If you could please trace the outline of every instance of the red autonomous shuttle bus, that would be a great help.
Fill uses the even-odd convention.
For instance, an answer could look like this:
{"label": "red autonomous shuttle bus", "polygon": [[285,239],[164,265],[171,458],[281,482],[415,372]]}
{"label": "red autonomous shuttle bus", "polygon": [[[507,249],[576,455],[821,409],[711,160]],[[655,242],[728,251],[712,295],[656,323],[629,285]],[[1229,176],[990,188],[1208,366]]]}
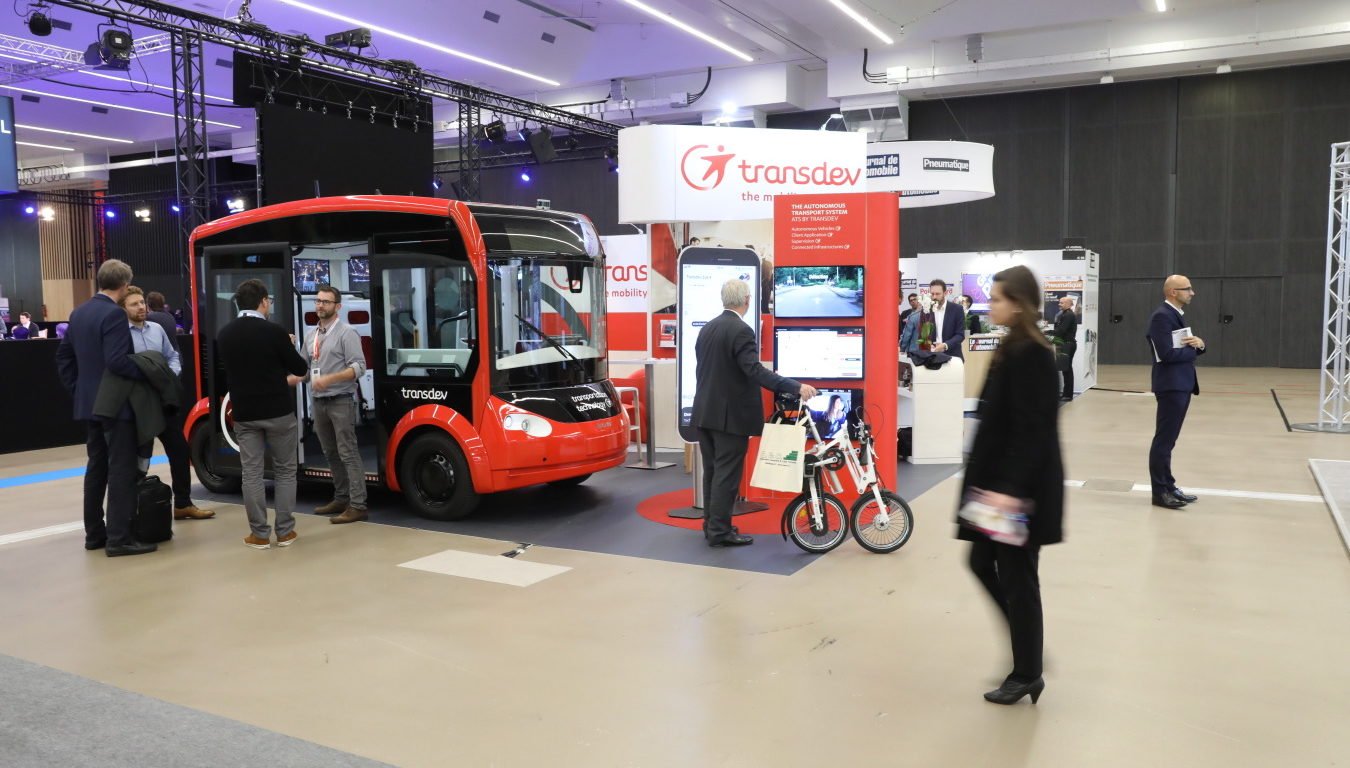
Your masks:
{"label": "red autonomous shuttle bus", "polygon": [[[199,227],[191,237],[198,400],[184,425],[198,479],[211,491],[233,493],[240,487],[241,467],[230,415],[228,379],[213,346],[218,330],[238,314],[231,297],[242,280],[256,277],[266,284],[275,304],[272,319],[300,338],[316,321],[313,290],[326,281],[342,291],[342,318],[361,333],[368,370],[359,382],[361,401],[358,435],[368,480],[402,492],[418,513],[436,519],[457,519],[471,513],[480,495],[540,483],[574,485],[625,460],[630,426],[607,374],[604,256],[595,229],[586,217],[567,213],[416,197],[352,196],[285,203],[237,214]],[[312,427],[309,384],[296,387],[300,479],[332,478]]]}

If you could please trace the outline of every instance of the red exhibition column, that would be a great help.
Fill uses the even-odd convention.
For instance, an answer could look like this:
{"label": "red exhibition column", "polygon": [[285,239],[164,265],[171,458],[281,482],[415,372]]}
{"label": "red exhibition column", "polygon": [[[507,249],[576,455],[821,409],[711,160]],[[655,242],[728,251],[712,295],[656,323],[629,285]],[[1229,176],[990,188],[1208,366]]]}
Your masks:
{"label": "red exhibition column", "polygon": [[[779,196],[774,203],[774,268],[816,266],[864,266],[864,380],[809,380],[814,387],[835,389],[862,388],[865,412],[876,437],[877,469],[885,485],[904,495],[896,486],[897,446],[898,328],[900,231],[898,201],[895,193],[848,193],[844,194]],[[819,318],[802,320],[777,318],[778,327],[854,327],[860,324],[857,318]],[[843,497],[846,504],[857,496],[849,486]]]}

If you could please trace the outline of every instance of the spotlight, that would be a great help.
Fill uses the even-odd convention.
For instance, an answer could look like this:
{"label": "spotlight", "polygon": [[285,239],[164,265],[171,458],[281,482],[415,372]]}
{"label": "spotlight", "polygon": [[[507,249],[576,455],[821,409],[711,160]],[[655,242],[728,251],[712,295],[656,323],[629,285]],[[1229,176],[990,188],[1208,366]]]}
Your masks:
{"label": "spotlight", "polygon": [[36,211],[35,207],[31,205],[24,207],[24,213],[27,215],[33,215]]}
{"label": "spotlight", "polygon": [[122,29],[111,28],[104,31],[101,41],[90,44],[84,55],[85,64],[104,70],[128,70],[133,52],[134,41],[130,32]]}
{"label": "spotlight", "polygon": [[491,122],[481,126],[481,131],[482,137],[495,144],[501,144],[506,142],[507,136],[507,132],[504,124],[501,119],[496,119]]}
{"label": "spotlight", "polygon": [[229,213],[233,214],[241,212],[246,209],[246,201],[241,198],[233,198],[226,201],[226,206]]}
{"label": "spotlight", "polygon": [[332,47],[345,49],[352,48],[360,50],[371,45],[372,39],[372,29],[359,27],[353,29],[331,34],[325,35],[325,45]]}
{"label": "spotlight", "polygon": [[564,144],[567,150],[572,151],[577,150],[580,145],[580,141],[573,135],[569,134],[564,140]]}
{"label": "spotlight", "polygon": [[520,180],[527,183],[531,181],[531,176],[527,170],[523,170],[520,175]]}
{"label": "spotlight", "polygon": [[30,33],[36,36],[42,37],[49,36],[52,32],[53,26],[49,16],[45,12],[45,6],[41,5],[37,5],[30,16],[27,22]]}
{"label": "spotlight", "polygon": [[44,221],[53,221],[55,218],[55,212],[53,208],[49,206],[45,206],[39,210],[39,217]]}
{"label": "spotlight", "polygon": [[440,190],[444,184],[440,176],[435,176],[432,181],[432,185],[434,190]]}
{"label": "spotlight", "polygon": [[170,208],[173,213],[181,213],[181,208],[177,203],[171,204]]}
{"label": "spotlight", "polygon": [[603,153],[606,160],[609,165],[609,171],[618,173],[619,164],[618,146],[610,146],[605,149]]}
{"label": "spotlight", "polygon": [[143,223],[151,223],[151,212],[149,208],[142,208],[134,210],[134,215],[137,220]]}
{"label": "spotlight", "polygon": [[104,213],[105,217],[111,220],[117,217],[116,211],[111,209],[107,209]]}
{"label": "spotlight", "polygon": [[518,134],[519,139],[523,142],[529,142],[532,132],[527,128],[523,127],[519,129]]}

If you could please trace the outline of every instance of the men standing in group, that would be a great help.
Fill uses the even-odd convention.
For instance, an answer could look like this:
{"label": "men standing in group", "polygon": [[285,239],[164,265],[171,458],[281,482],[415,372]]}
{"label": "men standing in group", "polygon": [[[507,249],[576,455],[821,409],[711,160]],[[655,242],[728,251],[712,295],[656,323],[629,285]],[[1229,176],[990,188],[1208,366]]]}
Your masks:
{"label": "men standing in group", "polygon": [[1059,358],[1056,363],[1061,367],[1063,386],[1061,400],[1068,401],[1072,400],[1074,392],[1074,376],[1072,362],[1076,352],[1076,339],[1078,327],[1078,319],[1073,307],[1073,298],[1064,295],[1059,301],[1059,311],[1054,320],[1054,337],[1059,340]]}
{"label": "men standing in group", "polygon": [[1166,279],[1164,287],[1165,302],[1152,313],[1147,336],[1154,360],[1152,371],[1152,387],[1157,403],[1156,426],[1149,457],[1153,505],[1176,510],[1196,501],[1197,497],[1185,493],[1178,488],[1171,470],[1172,452],[1182,427],[1192,396],[1200,393],[1195,367],[1196,357],[1206,351],[1205,344],[1201,338],[1190,333],[1184,317],[1186,308],[1196,295],[1190,280],[1184,276],[1174,275]]}
{"label": "men standing in group", "polygon": [[304,376],[307,364],[294,347],[294,338],[281,326],[267,320],[273,305],[264,282],[251,278],[241,283],[233,297],[240,314],[218,332],[217,349],[225,369],[243,473],[242,492],[251,532],[243,543],[255,549],[269,549],[272,529],[268,524],[264,483],[264,450],[270,454],[273,464],[277,546],[286,548],[298,538],[294,528],[298,439],[293,390],[288,384],[289,376]]}
{"label": "men standing in group", "polygon": [[932,344],[931,351],[943,353],[953,357],[963,358],[962,342],[965,336],[965,323],[963,310],[953,302],[948,301],[950,293],[944,280],[934,279],[930,284],[930,294],[932,301],[933,331],[932,338],[928,339]]}
{"label": "men standing in group", "polygon": [[289,380],[292,385],[306,379],[311,383],[314,427],[331,470],[334,484],[334,499],[314,511],[320,515],[334,515],[330,523],[343,524],[366,520],[368,516],[365,474],[355,431],[358,415],[359,379],[365,370],[365,359],[358,332],[340,319],[341,297],[338,290],[329,285],[320,285],[315,300],[318,325],[304,340],[302,354],[309,371],[308,376],[292,376]]}
{"label": "men standing in group", "polygon": [[[68,328],[56,354],[59,377],[74,400],[74,420],[86,422],[88,462],[84,479],[85,548],[90,551],[106,547],[107,557],[151,553],[157,549],[156,544],[137,542],[129,527],[136,503],[137,437],[130,404],[124,405],[116,418],[104,420],[93,414],[97,393],[106,371],[143,382],[145,375],[131,359],[132,341],[125,312],[117,305],[129,288],[133,270],[121,260],[109,259],[99,267],[96,280],[100,292],[72,312]],[[107,497],[106,523],[103,508],[105,492]]]}
{"label": "men standing in group", "polygon": [[[165,429],[158,437],[169,461],[174,499],[174,519],[207,519],[214,516],[214,512],[197,508],[191,499],[191,471],[188,445],[183,435],[181,409],[165,413]],[[181,375],[181,356],[159,324],[147,320],[152,313],[148,309],[146,298],[141,288],[131,285],[121,302],[128,318],[132,341],[133,353],[155,351],[162,354],[175,375]]]}
{"label": "men standing in group", "polygon": [[761,434],[764,421],[760,387],[784,394],[799,394],[804,401],[818,394],[814,387],[780,376],[762,366],[754,332],[742,319],[749,306],[749,287],[745,281],[732,278],[722,285],[720,294],[725,311],[700,329],[696,343],[696,374],[697,386],[693,408],[693,425],[699,429],[699,444],[704,466],[704,534],[710,546],[738,546],[752,544],[753,538],[740,534],[731,524],[732,510],[743,473],[749,437]]}

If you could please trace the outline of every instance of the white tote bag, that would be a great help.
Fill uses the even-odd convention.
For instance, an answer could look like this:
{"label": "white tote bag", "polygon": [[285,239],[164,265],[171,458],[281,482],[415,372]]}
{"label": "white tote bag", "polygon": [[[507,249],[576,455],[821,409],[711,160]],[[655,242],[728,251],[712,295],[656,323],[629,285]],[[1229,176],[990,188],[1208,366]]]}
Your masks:
{"label": "white tote bag", "polygon": [[785,492],[799,492],[803,485],[803,469],[806,438],[806,430],[799,425],[770,423],[764,426],[750,484],[752,487]]}

